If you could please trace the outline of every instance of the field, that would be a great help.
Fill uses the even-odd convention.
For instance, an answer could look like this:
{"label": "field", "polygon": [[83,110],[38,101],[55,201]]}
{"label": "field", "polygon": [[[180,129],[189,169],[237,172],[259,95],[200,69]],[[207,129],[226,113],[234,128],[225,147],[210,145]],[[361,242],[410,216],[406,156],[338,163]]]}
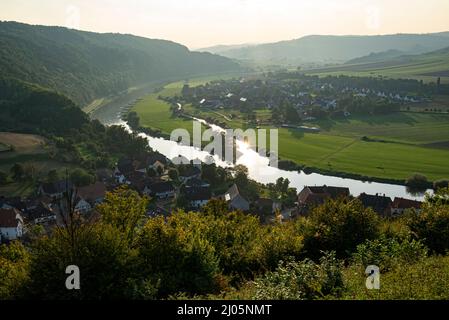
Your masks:
{"label": "field", "polygon": [[[0,171],[9,174],[11,168],[15,163],[19,163],[25,167],[34,167],[35,177],[44,177],[49,171],[55,169],[60,170],[71,166],[53,159],[51,155],[55,150],[52,146],[48,145],[44,138],[36,135],[9,133],[4,132],[0,134],[0,143],[5,145],[12,146],[13,150],[0,153]],[[0,195],[17,196],[27,196],[33,193],[35,189],[35,184],[33,180],[28,180],[16,182],[11,180],[7,184],[0,186]]]}
{"label": "field", "polygon": [[144,127],[159,130],[163,133],[169,134],[174,130],[180,128],[188,130],[191,134],[192,130],[192,120],[188,119],[182,119],[178,117],[173,117],[168,103],[158,99],[159,96],[169,97],[180,93],[183,86],[187,83],[191,86],[197,86],[214,80],[231,78],[236,75],[230,75],[226,76],[212,76],[197,78],[191,80],[174,82],[167,85],[160,91],[146,96],[135,105],[131,110],[139,114],[141,127]]}
{"label": "field", "polygon": [[449,52],[442,50],[443,51],[413,56],[406,56],[381,62],[369,63],[361,64],[343,65],[313,70],[306,71],[307,73],[325,76],[326,75],[370,76],[382,76],[390,78],[408,78],[422,80],[425,82],[436,82],[437,78],[441,77],[441,83],[449,83]]}
{"label": "field", "polygon": [[[291,160],[299,164],[337,173],[347,173],[376,178],[403,180],[415,173],[425,174],[432,181],[449,177],[449,114],[414,112],[400,112],[390,115],[355,117],[345,120],[324,120],[312,124],[321,127],[322,132],[318,134],[305,133],[298,130],[281,128],[279,132],[279,153],[281,158]],[[133,110],[138,112],[143,126],[160,129],[163,133],[168,133],[177,128],[184,128],[190,131],[193,122],[171,117],[170,106],[166,103],[157,99],[157,95],[168,96],[179,94],[183,81],[165,87],[161,92],[148,96],[136,105]],[[200,118],[212,118],[233,128],[247,128],[248,124],[243,115],[236,111],[199,109],[184,105],[185,111]],[[256,118],[262,122],[269,120],[269,110],[256,110]]]}

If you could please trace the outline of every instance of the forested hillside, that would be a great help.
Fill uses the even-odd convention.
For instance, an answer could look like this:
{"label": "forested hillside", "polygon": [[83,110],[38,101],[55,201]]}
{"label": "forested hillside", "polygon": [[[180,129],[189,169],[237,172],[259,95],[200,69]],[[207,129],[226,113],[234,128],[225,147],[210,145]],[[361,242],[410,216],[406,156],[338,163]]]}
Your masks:
{"label": "forested hillside", "polygon": [[190,52],[186,47],[169,41],[149,39],[130,35],[114,34],[101,34],[85,32],[58,27],[34,26],[13,22],[0,22],[0,75],[15,78],[53,89],[66,95],[78,104],[85,104],[96,98],[119,92],[133,86],[151,81],[177,77],[233,71],[239,68],[238,64],[226,58],[206,53]]}

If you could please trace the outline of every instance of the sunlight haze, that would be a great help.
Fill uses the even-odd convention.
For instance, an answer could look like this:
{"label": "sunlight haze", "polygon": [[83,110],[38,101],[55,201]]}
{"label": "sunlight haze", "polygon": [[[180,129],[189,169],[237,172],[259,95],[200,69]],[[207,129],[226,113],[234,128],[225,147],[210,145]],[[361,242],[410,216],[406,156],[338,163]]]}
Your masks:
{"label": "sunlight haze", "polygon": [[381,0],[348,0],[344,1],[328,0],[301,1],[287,0],[270,1],[266,0],[150,0],[146,1],[140,0],[121,1],[115,0],[45,0],[39,1],[17,0],[2,0],[0,4],[0,20],[12,20],[31,24],[56,25],[97,32],[112,32],[127,33],[152,38],[157,38],[175,41],[194,49],[222,44],[261,43],[293,39],[312,34],[331,34],[335,35],[358,34],[367,35],[401,33],[423,33],[445,31],[449,30],[449,21],[446,16],[449,11],[449,0],[397,0],[393,1]]}

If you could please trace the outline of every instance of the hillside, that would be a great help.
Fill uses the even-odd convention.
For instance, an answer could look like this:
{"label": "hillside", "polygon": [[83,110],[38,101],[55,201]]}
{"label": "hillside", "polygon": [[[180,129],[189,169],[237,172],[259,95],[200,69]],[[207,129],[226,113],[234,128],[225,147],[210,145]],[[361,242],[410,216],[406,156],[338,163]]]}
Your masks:
{"label": "hillside", "polygon": [[348,64],[313,70],[308,70],[307,73],[316,74],[342,74],[366,76],[371,76],[380,75],[395,78],[413,78],[423,80],[430,80],[434,82],[440,77],[442,83],[449,83],[449,47],[438,50],[418,55],[403,55],[398,57],[370,63]]}
{"label": "hillside", "polygon": [[404,34],[373,36],[308,36],[298,39],[229,50],[215,51],[218,54],[234,59],[249,60],[267,63],[288,65],[286,64],[298,64],[312,62],[343,62],[368,55],[374,52],[381,52],[391,50],[395,50],[402,51],[407,54],[419,54],[436,50],[449,46],[449,39],[446,33],[438,33],[436,34]]}
{"label": "hillside", "polygon": [[73,30],[59,27],[34,26],[13,22],[0,22],[0,74],[40,85],[61,92],[79,104],[85,104],[97,98],[121,91],[138,84],[169,78],[233,71],[240,67],[229,59],[208,53],[190,52],[186,47],[170,41],[156,40],[121,34],[102,34]]}
{"label": "hillside", "polygon": [[391,49],[393,50],[389,50],[381,52],[373,52],[366,56],[360,57],[348,61],[344,64],[357,64],[370,63],[382,61],[390,59],[399,57],[405,55],[405,53],[401,51]]}

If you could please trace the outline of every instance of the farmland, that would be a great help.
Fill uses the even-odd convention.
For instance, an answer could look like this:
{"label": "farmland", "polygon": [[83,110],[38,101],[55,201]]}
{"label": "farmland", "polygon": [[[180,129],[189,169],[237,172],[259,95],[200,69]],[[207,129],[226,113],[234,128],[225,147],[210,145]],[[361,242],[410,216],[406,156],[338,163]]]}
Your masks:
{"label": "farmland", "polygon": [[35,135],[2,132],[0,135],[0,143],[4,145],[12,146],[13,150],[0,153],[0,171],[7,173],[16,162],[22,164],[26,170],[33,170],[33,179],[25,179],[21,181],[10,181],[4,185],[0,186],[0,195],[6,194],[16,196],[27,196],[34,192],[35,188],[34,179],[39,176],[44,177],[49,171],[54,169],[61,170],[64,168],[74,166],[63,163],[55,158],[56,150],[53,146],[49,145],[43,137]]}
{"label": "farmland", "polygon": [[350,64],[331,67],[307,71],[308,74],[324,75],[372,76],[382,76],[390,78],[408,78],[422,80],[425,82],[436,82],[437,78],[441,77],[441,83],[449,83],[449,49],[443,49],[443,50],[415,56],[404,56],[389,60],[378,62],[359,64]]}

